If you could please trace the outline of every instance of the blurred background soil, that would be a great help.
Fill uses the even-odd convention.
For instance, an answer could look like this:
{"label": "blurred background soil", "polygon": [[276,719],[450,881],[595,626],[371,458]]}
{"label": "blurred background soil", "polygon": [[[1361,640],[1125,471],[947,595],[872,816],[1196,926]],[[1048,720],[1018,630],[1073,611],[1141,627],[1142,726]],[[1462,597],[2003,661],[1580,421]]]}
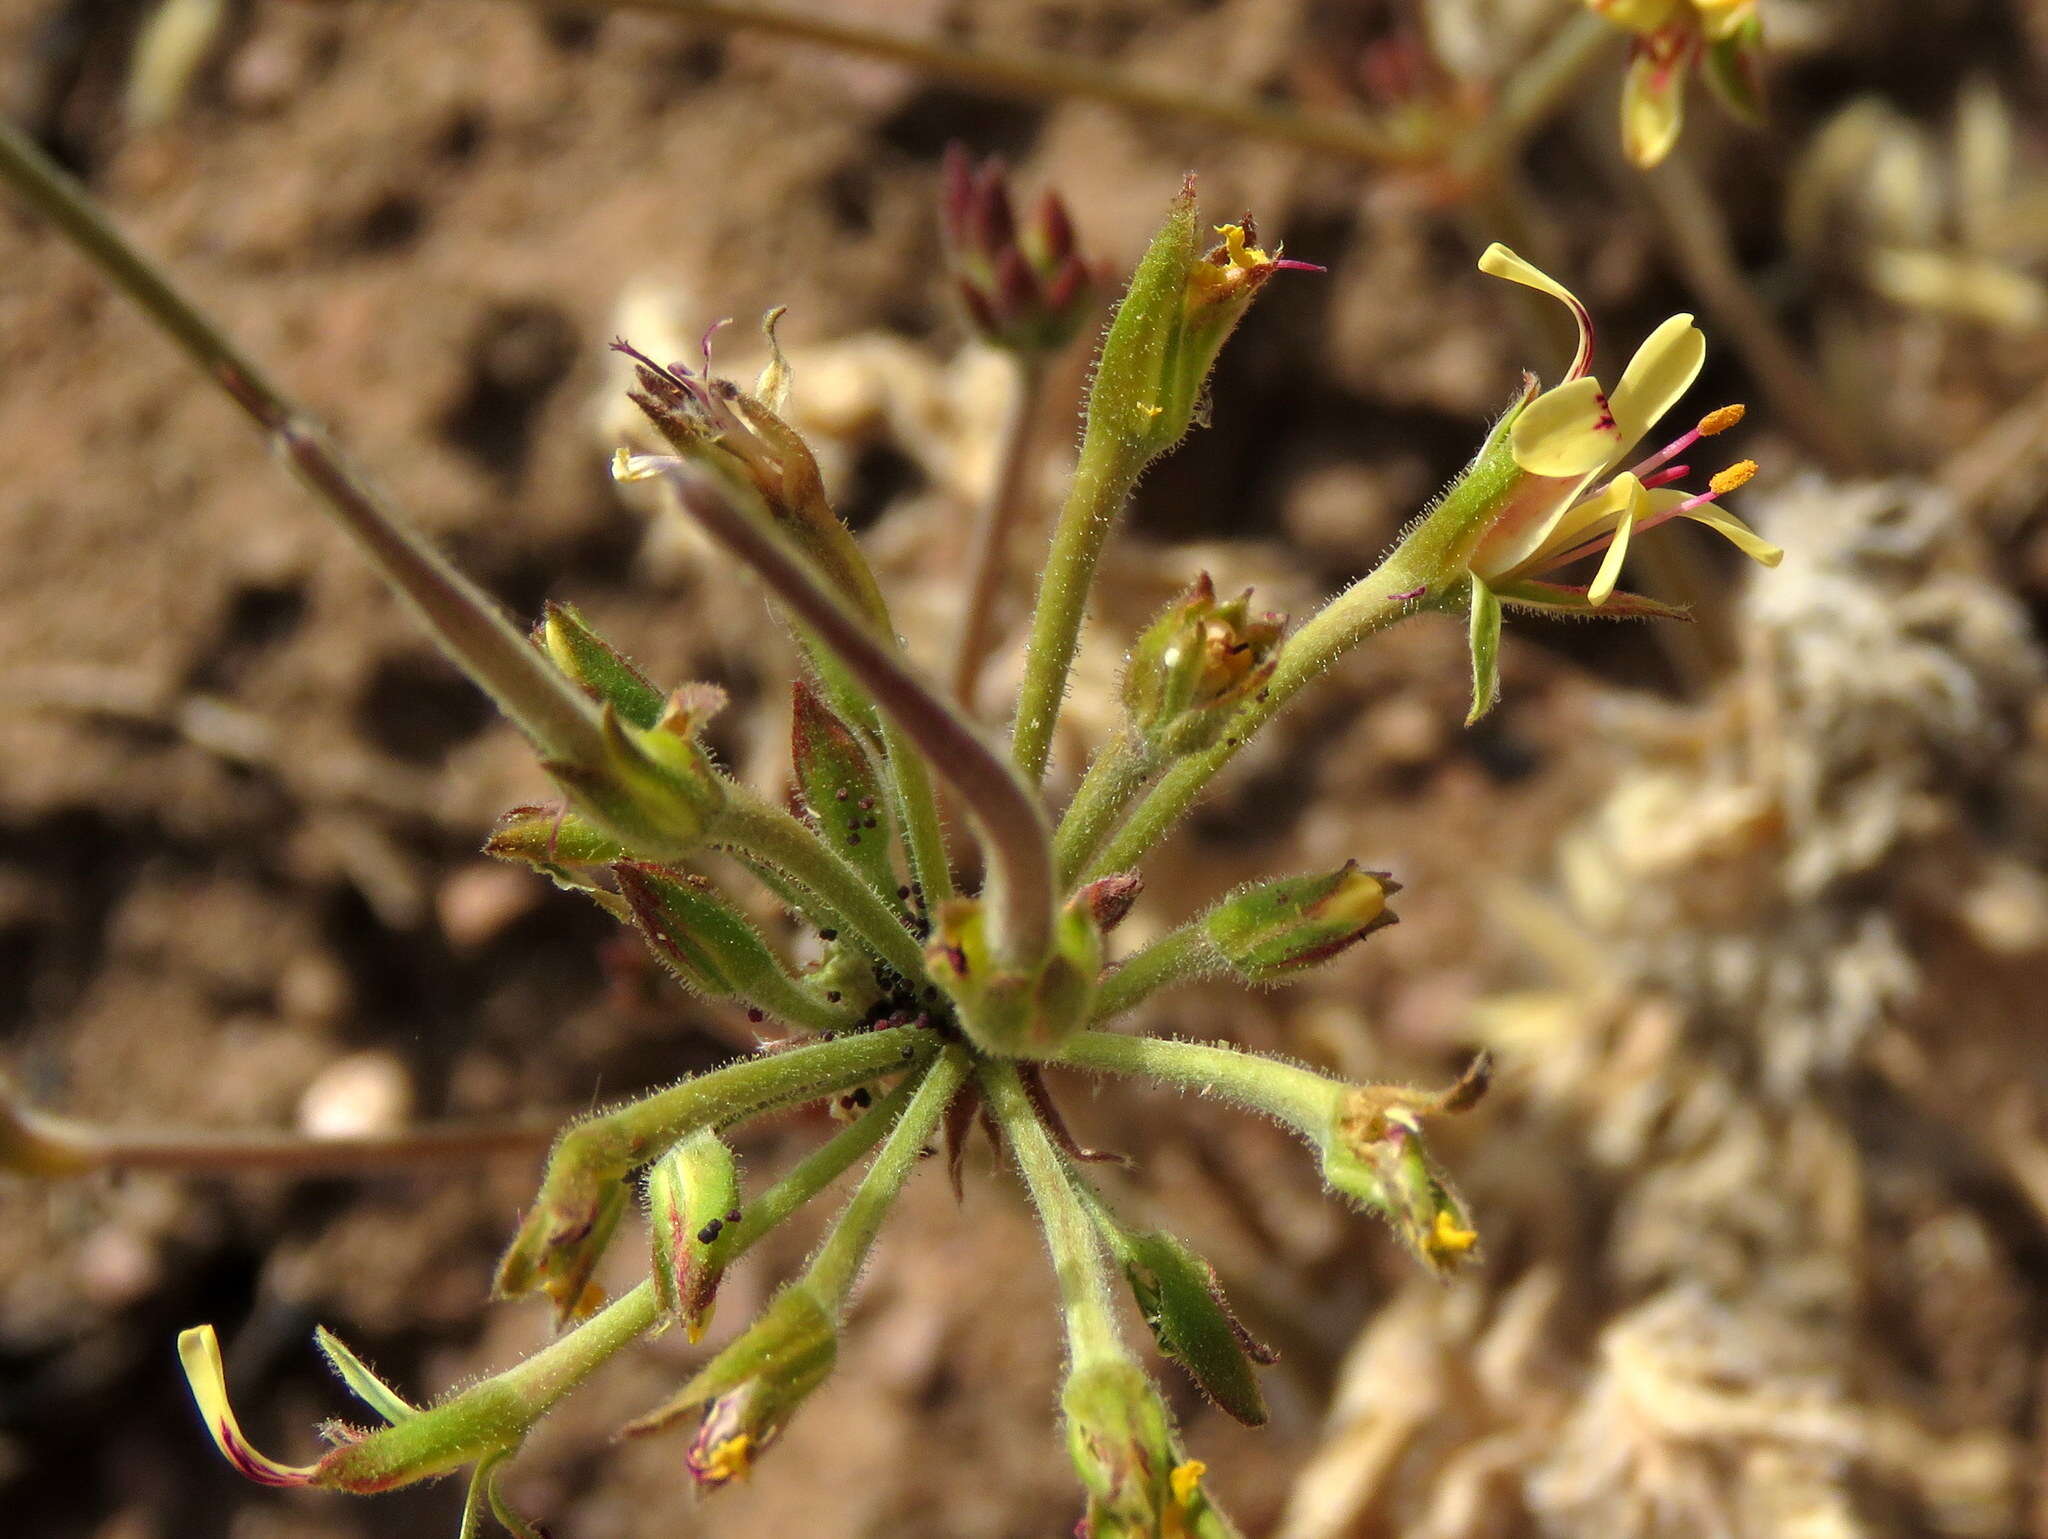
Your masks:
{"label": "blurred background soil", "polygon": [[[1445,185],[1093,106],[1003,104],[893,68],[657,17],[473,0],[231,3],[177,112],[144,126],[123,109],[143,6],[123,0],[15,0],[0,9],[6,100],[343,440],[422,524],[516,613],[568,598],[660,679],[713,678],[733,693],[717,746],[757,784],[774,783],[788,662],[755,594],[611,487],[615,333],[691,337],[722,316],[736,373],[759,355],[751,317],[784,303],[798,399],[922,657],[943,657],[961,592],[962,530],[1000,394],[937,283],[937,158],[954,138],[1063,191],[1089,250],[1127,267],[1187,169],[1217,221],[1241,210],[1327,274],[1276,281],[1223,359],[1209,426],[1147,481],[1105,582],[1074,702],[1080,732],[1107,724],[1122,639],[1201,568],[1294,614],[1360,572],[1469,453],[1525,366],[1556,375],[1558,339],[1471,264],[1488,239],[1509,237],[1582,292],[1602,318],[1602,368],[1670,311],[1699,309],[1713,350],[1691,409],[1750,400],[1739,445],[1768,468],[1741,503],[1793,556],[1752,581],[1698,535],[1672,534],[1644,582],[1703,605],[1695,628],[1510,626],[1503,706],[1466,733],[1463,637],[1437,621],[1396,630],[1352,659],[1236,770],[1149,872],[1133,944],[1251,875],[1354,857],[1402,878],[1401,924],[1301,989],[1169,996],[1148,1025],[1267,1046],[1362,1077],[1444,1079],[1483,1043],[1503,1058],[1497,1095],[1441,1141],[1489,1244],[1486,1266],[1448,1291],[1421,1280],[1380,1227],[1327,1201],[1289,1139],[1204,1103],[1062,1085],[1079,1136],[1135,1155],[1130,1205],[1173,1222],[1215,1260],[1254,1330],[1280,1347],[1270,1428],[1245,1432],[1171,1382],[1190,1445],[1251,1535],[2048,1534],[2041,1396],[2048,1364],[2048,1088],[2039,1036],[2048,977],[2048,730],[2039,649],[2048,596],[2042,469],[2048,9],[2014,0],[1769,5],[1774,117],[1758,136],[1693,103],[1685,172],[1795,356],[1812,360],[1822,432],[1773,409],[1686,267],[1687,227],[1614,152],[1619,43],[1523,156],[1519,209],[1467,206]],[[0,1063],[34,1102],[113,1125],[340,1129],[589,1106],[718,1062],[746,1027],[670,992],[595,910],[476,853],[498,811],[549,794],[521,744],[430,648],[224,403],[51,233],[10,205],[0,222]],[[217,1322],[246,1427],[266,1450],[299,1458],[344,1398],[308,1346],[317,1321],[423,1397],[510,1361],[546,1337],[538,1308],[485,1304],[491,1266],[536,1178],[537,1155],[365,1180],[130,1176],[0,1188],[0,1513],[35,1539],[448,1535],[460,1502],[453,1484],[364,1501],[251,1488],[215,1458],[171,1351],[179,1327]],[[628,1353],[544,1425],[509,1484],[556,1535],[1052,1536],[1079,1510],[1052,1419],[1059,1367],[1050,1282],[1015,1185],[977,1149],[963,1206],[927,1175],[887,1233],[834,1379],[748,1486],[696,1502],[675,1439],[614,1445],[611,1430],[676,1387],[691,1353],[668,1338]],[[836,12],[996,49],[1039,46],[1237,95],[1282,91],[1332,110],[1412,106],[1415,5],[1276,0],[848,0]],[[1573,7],[1465,0],[1434,7],[1481,94]],[[801,1224],[729,1283],[728,1329],[804,1254]],[[786,1164],[825,1124],[808,1112],[743,1140],[756,1176]],[[1049,489],[1068,448],[1079,358],[1045,433]],[[991,719],[1010,696],[1008,646],[983,691]]]}

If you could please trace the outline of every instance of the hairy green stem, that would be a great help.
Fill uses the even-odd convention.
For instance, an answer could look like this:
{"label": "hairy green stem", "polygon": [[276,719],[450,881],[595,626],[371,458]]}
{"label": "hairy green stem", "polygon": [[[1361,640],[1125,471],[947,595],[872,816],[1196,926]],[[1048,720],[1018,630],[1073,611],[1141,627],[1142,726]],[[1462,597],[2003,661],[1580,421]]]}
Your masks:
{"label": "hairy green stem", "polygon": [[119,232],[86,192],[15,126],[0,119],[0,176],[42,213],[249,415],[395,592],[402,597],[446,653],[553,760],[592,767],[606,762],[596,714],[587,699],[540,654],[488,598],[382,504],[311,419],[150,261]]}
{"label": "hairy green stem", "polygon": [[1053,535],[1034,610],[1012,739],[1012,758],[1025,778],[1035,785],[1044,775],[1099,556],[1147,461],[1113,433],[1089,433],[1086,439]]}
{"label": "hairy green stem", "polygon": [[1131,802],[1157,771],[1157,763],[1138,737],[1127,728],[1118,727],[1111,738],[1098,749],[1055,831],[1054,856],[1058,882],[1063,890],[1073,888],[1104,841],[1108,839]]}
{"label": "hairy green stem", "polygon": [[875,1103],[870,1109],[791,1169],[786,1175],[746,1203],[740,1223],[726,1228],[728,1264],[823,1191],[893,1128],[923,1080],[913,1074]]}
{"label": "hairy green stem", "polygon": [[490,1380],[515,1392],[532,1405],[536,1417],[577,1386],[601,1364],[654,1326],[663,1314],[652,1279],[647,1279],[528,1359]]}
{"label": "hairy green stem", "polygon": [[849,862],[792,813],[735,788],[709,825],[708,836],[715,844],[729,845],[749,859],[771,865],[814,894],[884,962],[908,980],[922,977],[923,957],[916,939],[906,930],[902,919]]}
{"label": "hairy green stem", "polygon": [[937,798],[926,762],[912,739],[886,716],[880,724],[888,763],[883,767],[894,795],[893,805],[903,831],[913,878],[928,912],[953,896],[955,891]]}
{"label": "hairy green stem", "polygon": [[915,1091],[808,1270],[805,1278],[835,1310],[844,1310],[882,1226],[911,1171],[919,1163],[948,1106],[965,1083],[971,1068],[967,1051],[957,1046],[944,1049],[920,1078]]}
{"label": "hairy green stem", "polygon": [[1318,1072],[1270,1057],[1220,1045],[1090,1030],[1076,1035],[1065,1045],[1056,1061],[1070,1067],[1121,1074],[1187,1088],[1243,1106],[1289,1126],[1320,1146],[1349,1086]]}
{"label": "hairy green stem", "polygon": [[1202,921],[1198,919],[1167,933],[1135,953],[1105,975],[1099,984],[1089,1019],[1092,1024],[1100,1024],[1125,1013],[1163,989],[1198,980],[1218,970],[1223,965]]}
{"label": "hairy green stem", "polygon": [[803,563],[767,521],[735,501],[736,493],[676,470],[669,475],[682,507],[710,535],[763,579],[779,599],[833,651],[926,761],[946,778],[966,806],[980,833],[989,868],[988,895],[992,935],[1001,961],[1024,972],[1034,971],[1050,951],[1055,901],[1049,829],[1039,800],[996,753],[899,659],[892,644],[881,639],[838,596],[815,581]]}
{"label": "hairy green stem", "polygon": [[1046,1131],[1013,1064],[985,1059],[979,1067],[979,1084],[1011,1150],[1039,1216],[1053,1260],[1073,1368],[1078,1369],[1098,1362],[1131,1360],[1116,1326],[1111,1282],[1102,1251],[1102,1241],[1084,1203],[1074,1190],[1066,1162]]}
{"label": "hairy green stem", "polygon": [[1003,428],[995,479],[980,510],[971,539],[971,567],[954,650],[953,696],[963,710],[971,712],[978,682],[994,641],[994,617],[1008,576],[1012,536],[1018,517],[1030,501],[1037,424],[1047,375],[1047,359],[1036,352],[1011,353],[1014,363],[1014,392]]}
{"label": "hairy green stem", "polygon": [[1067,1349],[1076,1369],[1095,1363],[1131,1361],[1116,1325],[1114,1295],[1095,1222],[1073,1189],[1066,1163],[1046,1130],[1014,1065],[984,1059],[978,1074],[982,1091],[1022,1176],[1053,1259],[1053,1274],[1059,1283],[1059,1308],[1067,1329]]}
{"label": "hairy green stem", "polygon": [[775,1109],[837,1092],[876,1076],[914,1066],[933,1052],[933,1034],[911,1025],[799,1045],[763,1054],[693,1078],[572,1127],[562,1135],[549,1164],[550,1185],[558,1172],[613,1179],[658,1157],[683,1136],[704,1127],[733,1125]]}

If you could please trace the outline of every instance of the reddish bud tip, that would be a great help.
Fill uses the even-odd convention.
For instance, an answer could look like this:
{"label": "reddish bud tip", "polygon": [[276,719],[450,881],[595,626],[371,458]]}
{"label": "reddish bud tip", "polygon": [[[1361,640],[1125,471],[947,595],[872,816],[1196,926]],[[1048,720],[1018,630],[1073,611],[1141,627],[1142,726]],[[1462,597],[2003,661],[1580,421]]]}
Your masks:
{"label": "reddish bud tip", "polygon": [[1048,190],[1042,194],[1035,212],[1034,231],[1041,249],[1039,254],[1043,265],[1051,266],[1063,263],[1075,253],[1075,233],[1064,203],[1055,192]]}

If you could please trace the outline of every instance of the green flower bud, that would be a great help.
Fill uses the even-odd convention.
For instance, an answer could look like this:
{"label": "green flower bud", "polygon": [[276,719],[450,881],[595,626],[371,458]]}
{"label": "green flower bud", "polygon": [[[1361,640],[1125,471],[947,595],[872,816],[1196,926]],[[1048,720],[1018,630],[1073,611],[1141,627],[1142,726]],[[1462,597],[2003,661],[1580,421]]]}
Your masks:
{"label": "green flower bud", "polygon": [[895,838],[889,798],[875,762],[859,736],[831,708],[809,683],[799,681],[793,689],[792,758],[799,790],[812,821],[828,844],[846,857],[881,894],[893,895],[899,883],[892,859]]}
{"label": "green flower bud", "polygon": [[1188,591],[1141,633],[1131,651],[1123,683],[1123,701],[1133,727],[1154,755],[1177,757],[1207,749],[1220,738],[1235,708],[1255,694],[1272,674],[1286,619],[1278,614],[1250,615],[1250,589],[1236,599],[1218,603],[1209,574],[1202,573]]}
{"label": "green flower bud", "polygon": [[1367,871],[1349,862],[1332,873],[1274,880],[1242,890],[1217,905],[1203,920],[1209,939],[1223,961],[1245,981],[1257,984],[1278,983],[1327,961],[1376,930],[1396,922],[1384,899],[1401,889],[1386,873]]}
{"label": "green flower bud", "polygon": [[650,1168],[645,1184],[653,1259],[653,1278],[664,1310],[681,1323],[690,1342],[699,1340],[710,1321],[715,1295],[731,1251],[730,1236],[740,1217],[737,1162],[728,1146],[709,1128],[681,1141]]}
{"label": "green flower bud", "polygon": [[501,816],[483,852],[500,859],[526,864],[545,872],[568,868],[603,868],[625,857],[625,852],[618,842],[590,821],[562,807],[527,805],[513,808]]}
{"label": "green flower bud", "polygon": [[1087,1492],[1087,1508],[1076,1533],[1079,1539],[1228,1539],[1236,1530],[1200,1488],[1205,1465],[1184,1456],[1163,1403],[1142,1371],[1128,1360],[1106,1360],[1076,1368],[1061,1393],[1070,1456]]}
{"label": "green flower bud", "polygon": [[483,852],[496,858],[526,865],[550,878],[560,889],[583,893],[623,923],[631,920],[625,903],[607,884],[609,867],[624,857],[623,846],[593,823],[562,806],[548,807],[528,805],[512,809],[501,817]]}
{"label": "green flower bud", "polygon": [[1463,1204],[1428,1154],[1420,1127],[1427,1117],[1466,1111],[1482,1097],[1490,1080],[1490,1057],[1481,1053],[1452,1088],[1435,1094],[1396,1086],[1355,1087],[1344,1096],[1322,1143],[1323,1174],[1331,1186],[1387,1217],[1404,1242],[1433,1272],[1446,1277],[1478,1255],[1478,1238]]}
{"label": "green flower bud", "polygon": [[713,1359],[674,1399],[622,1429],[623,1435],[636,1436],[662,1430],[693,1411],[701,1412],[697,1433],[686,1456],[688,1471],[700,1485],[711,1489],[748,1476],[755,1460],[774,1442],[798,1407],[828,1376],[836,1362],[837,1328],[831,1312],[807,1286],[799,1282],[782,1290],[752,1325]]}
{"label": "green flower bud", "polygon": [[1176,445],[1198,418],[1205,384],[1219,351],[1262,287],[1278,270],[1310,268],[1256,248],[1253,221],[1219,228],[1225,240],[1205,253],[1198,246],[1196,201],[1190,177],[1134,273],[1103,344],[1090,394],[1083,457],[1111,448],[1126,474],[1135,476],[1144,466]]}
{"label": "green flower bud", "polygon": [[611,704],[625,721],[643,729],[654,727],[664,715],[667,699],[624,655],[595,633],[573,607],[552,601],[548,602],[536,638],[561,671],[599,702]]}
{"label": "green flower bud", "polygon": [[621,861],[613,871],[634,923],[653,951],[687,988],[714,1001],[747,997],[761,983],[784,976],[774,954],[752,925],[705,878],[653,865]]}
{"label": "green flower bud", "polygon": [[1113,1229],[1108,1238],[1125,1272],[1139,1308],[1162,1353],[1183,1367],[1209,1400],[1244,1425],[1262,1426],[1268,1417],[1255,1368],[1276,1362],[1278,1356],[1250,1335],[1230,1310],[1213,1267],[1180,1240],[1162,1231],[1132,1233]]}
{"label": "green flower bud", "polygon": [[604,756],[597,766],[552,762],[545,767],[596,825],[619,840],[635,856],[646,859],[677,859],[696,851],[704,841],[708,825],[727,802],[724,784],[694,736],[723,695],[707,685],[677,691],[660,723],[650,729],[634,726],[609,703],[602,708],[601,727]]}
{"label": "green flower bud", "polygon": [[630,921],[659,959],[689,989],[711,1000],[734,1002],[813,1031],[832,1031],[849,1023],[843,998],[837,1007],[797,983],[784,970],[780,959],[754,927],[705,878],[657,865],[621,861],[611,868]]}
{"label": "green flower bud", "polygon": [[1068,903],[1056,918],[1052,950],[1035,976],[1006,970],[998,964],[990,944],[983,905],[978,899],[954,899],[942,906],[926,955],[927,974],[950,997],[964,1031],[984,1051],[1003,1057],[1049,1058],[1085,1024],[1103,965],[1101,934],[1085,894]]}

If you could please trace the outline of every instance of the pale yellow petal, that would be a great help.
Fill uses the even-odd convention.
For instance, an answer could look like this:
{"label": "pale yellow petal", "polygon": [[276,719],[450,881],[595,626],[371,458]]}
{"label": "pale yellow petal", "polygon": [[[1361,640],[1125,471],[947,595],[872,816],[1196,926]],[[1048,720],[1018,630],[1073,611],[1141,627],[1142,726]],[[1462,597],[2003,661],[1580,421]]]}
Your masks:
{"label": "pale yellow petal", "polygon": [[1562,478],[1584,476],[1607,464],[1623,447],[1607,397],[1596,379],[1583,375],[1538,396],[1517,417],[1511,429],[1510,445],[1517,464],[1532,474]]}
{"label": "pale yellow petal", "polygon": [[258,1483],[273,1486],[308,1485],[316,1472],[313,1466],[288,1466],[255,1451],[242,1432],[227,1395],[223,1363],[214,1328],[202,1325],[181,1332],[177,1345],[182,1365],[204,1422],[222,1454],[246,1477]]}
{"label": "pale yellow petal", "polygon": [[1616,485],[1625,505],[1615,526],[1614,536],[1587,591],[1588,602],[1596,606],[1603,604],[1614,592],[1627,556],[1632,531],[1637,521],[1649,508],[1649,502],[1640,481],[1631,475],[1616,477]]}
{"label": "pale yellow petal", "polygon": [[1690,314],[1682,313],[1665,320],[1638,349],[1608,400],[1615,421],[1619,444],[1617,458],[1637,444],[1690,388],[1705,362],[1705,340]]}
{"label": "pale yellow petal", "polygon": [[1765,540],[1737,517],[1724,511],[1714,504],[1705,504],[1686,512],[1683,516],[1700,523],[1720,534],[1747,556],[1767,567],[1777,567],[1785,554],[1781,548]]}
{"label": "pale yellow petal", "polygon": [[1632,31],[1647,32],[1663,26],[1683,0],[1589,0],[1590,7],[1609,21]]}
{"label": "pale yellow petal", "polygon": [[1627,156],[1636,166],[1647,169],[1662,163],[1676,143],[1682,127],[1684,89],[1689,48],[1675,50],[1638,44],[1625,76],[1621,100],[1622,137]]}
{"label": "pale yellow petal", "polygon": [[1755,0],[1691,0],[1699,15],[1703,29],[1708,38],[1718,41],[1732,35],[1749,21],[1755,10]]}
{"label": "pale yellow petal", "polygon": [[1593,349],[1594,329],[1589,311],[1571,291],[1502,244],[1495,242],[1483,253],[1478,264],[1481,271],[1536,290],[1560,301],[1572,312],[1579,334],[1578,348],[1572,365],[1565,375],[1566,380],[1576,379],[1589,369]]}
{"label": "pale yellow petal", "polygon": [[1600,535],[1628,510],[1633,499],[1633,489],[1640,485],[1633,476],[1623,475],[1615,478],[1599,490],[1573,505],[1558,517],[1546,532],[1541,547],[1532,559],[1532,564],[1584,544]]}

